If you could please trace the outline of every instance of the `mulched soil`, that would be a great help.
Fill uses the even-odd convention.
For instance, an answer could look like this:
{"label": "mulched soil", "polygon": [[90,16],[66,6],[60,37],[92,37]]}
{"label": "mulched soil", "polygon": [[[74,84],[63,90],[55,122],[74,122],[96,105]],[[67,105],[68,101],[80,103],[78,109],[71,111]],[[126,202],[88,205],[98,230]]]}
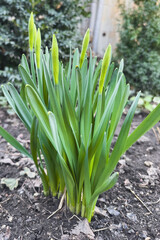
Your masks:
{"label": "mulched soil", "polygon": [[[3,178],[13,178],[18,179],[18,187],[11,191],[6,185],[0,183],[0,240],[34,240],[38,239],[43,240],[64,239],[94,239],[101,240],[105,239],[112,240],[160,240],[160,169],[160,145],[152,129],[147,134],[143,137],[132,147],[127,152],[122,158],[117,166],[117,170],[120,174],[118,182],[115,187],[100,196],[97,205],[101,214],[96,213],[89,225],[84,219],[77,217],[67,210],[65,206],[50,218],[48,219],[51,213],[57,210],[59,203],[58,198],[46,197],[43,194],[41,185],[37,174],[34,178],[30,178],[26,175],[20,175],[21,171],[27,166],[32,172],[36,171],[33,163],[28,159],[21,155],[0,137],[0,180]],[[0,124],[22,143],[25,147],[29,147],[29,135],[15,115],[9,116],[4,109],[0,109]],[[133,130],[143,119],[143,115],[136,115],[132,127]]]}

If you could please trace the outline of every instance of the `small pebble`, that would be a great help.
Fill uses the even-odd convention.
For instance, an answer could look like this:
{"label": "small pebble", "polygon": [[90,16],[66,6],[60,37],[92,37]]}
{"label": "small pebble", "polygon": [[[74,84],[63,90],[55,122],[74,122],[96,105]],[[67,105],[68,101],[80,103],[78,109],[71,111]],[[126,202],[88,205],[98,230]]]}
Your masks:
{"label": "small pebble", "polygon": [[12,222],[13,218],[11,215],[8,219],[9,222]]}
{"label": "small pebble", "polygon": [[34,192],[34,197],[38,197],[40,195],[37,191],[35,194]]}
{"label": "small pebble", "polygon": [[151,167],[153,163],[150,161],[145,161],[144,164],[145,166],[150,167]]}
{"label": "small pebble", "polygon": [[134,222],[138,221],[137,216],[133,213],[127,213],[127,217],[132,221]]}
{"label": "small pebble", "polygon": [[2,225],[1,230],[2,228],[2,230],[6,228],[6,225]]}
{"label": "small pebble", "polygon": [[145,150],[150,153],[154,150],[155,150],[154,147],[149,147]]}
{"label": "small pebble", "polygon": [[131,229],[127,232],[129,233],[131,233],[129,234],[136,232],[132,229]]}
{"label": "small pebble", "polygon": [[141,232],[139,236],[144,239],[147,237],[147,232],[146,231],[142,231],[142,234]]}
{"label": "small pebble", "polygon": [[110,215],[118,216],[120,213],[120,212],[114,209],[115,208],[111,206],[107,208],[107,212],[108,211]]}

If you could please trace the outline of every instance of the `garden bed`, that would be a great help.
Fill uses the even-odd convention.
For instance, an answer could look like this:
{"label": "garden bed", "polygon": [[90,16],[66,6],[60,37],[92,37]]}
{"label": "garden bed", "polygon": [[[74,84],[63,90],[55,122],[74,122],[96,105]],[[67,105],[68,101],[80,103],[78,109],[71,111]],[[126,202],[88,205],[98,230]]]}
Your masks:
{"label": "garden bed", "polygon": [[[101,214],[96,213],[89,225],[84,219],[77,217],[67,210],[64,203],[62,209],[49,218],[52,213],[57,210],[60,200],[56,198],[46,197],[43,194],[41,185],[33,162],[20,154],[8,144],[0,137],[0,179],[5,178],[13,178],[18,180],[18,187],[11,191],[5,184],[0,184],[0,239],[5,240],[34,240],[38,239],[42,240],[65,239],[94,239],[101,240],[105,239],[112,240],[138,240],[142,239],[149,240],[160,240],[160,225],[159,223],[160,215],[160,145],[152,129],[146,134],[132,147],[127,152],[121,159],[116,169],[120,174],[118,182],[113,189],[101,195],[97,203],[97,207]],[[4,109],[0,109],[0,125],[6,129],[26,147],[29,148],[29,135],[15,115],[9,116]],[[143,115],[135,115],[132,126],[132,130],[143,120]],[[25,167],[27,167],[34,174],[22,175]]]}

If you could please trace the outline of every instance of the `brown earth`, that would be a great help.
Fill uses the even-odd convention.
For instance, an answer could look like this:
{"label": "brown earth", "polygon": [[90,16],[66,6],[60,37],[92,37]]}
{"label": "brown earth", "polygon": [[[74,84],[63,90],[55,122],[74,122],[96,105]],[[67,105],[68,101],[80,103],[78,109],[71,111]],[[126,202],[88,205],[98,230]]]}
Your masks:
{"label": "brown earth", "polygon": [[[18,187],[11,191],[6,185],[0,184],[0,240],[34,240],[38,239],[43,240],[64,239],[94,239],[101,240],[105,239],[112,240],[160,240],[160,169],[160,145],[152,129],[132,147],[127,152],[122,158],[117,166],[117,170],[120,174],[118,182],[113,189],[101,195],[97,203],[101,214],[96,213],[89,225],[85,220],[72,214],[66,209],[65,204],[61,210],[48,219],[48,216],[58,208],[59,200],[50,196],[46,197],[43,195],[42,188],[37,174],[31,178],[26,175],[20,175],[21,171],[27,166],[32,172],[36,172],[34,165],[31,161],[20,154],[0,137],[0,180],[3,178],[11,178],[18,179]],[[24,146],[29,147],[29,135],[15,115],[9,116],[4,109],[0,109],[0,125],[9,131],[14,136],[19,139]],[[132,130],[142,121],[143,115],[136,115],[133,122]]]}

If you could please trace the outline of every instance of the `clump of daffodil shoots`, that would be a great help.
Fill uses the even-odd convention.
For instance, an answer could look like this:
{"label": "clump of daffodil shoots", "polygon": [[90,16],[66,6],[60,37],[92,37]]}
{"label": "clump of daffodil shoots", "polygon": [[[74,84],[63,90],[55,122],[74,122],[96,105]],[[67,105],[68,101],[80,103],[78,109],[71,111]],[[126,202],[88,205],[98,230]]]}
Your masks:
{"label": "clump of daffodil shoots", "polygon": [[93,56],[91,49],[89,51],[89,59],[87,56],[90,34],[89,28],[83,40],[81,54],[78,49],[71,51],[69,62],[65,67],[59,60],[59,51],[56,36],[53,34],[51,50],[46,47],[44,52],[41,48],[41,38],[40,29],[37,30],[34,21],[32,12],[29,21],[29,35],[30,63],[28,63],[26,56],[22,54],[22,59],[18,68],[22,79],[22,85],[20,94],[11,83],[2,86],[2,89],[9,103],[30,133],[30,150],[26,149],[14,138],[0,126],[0,133],[5,139],[22,153],[33,160],[42,181],[44,194],[46,195],[51,194],[59,197],[66,191],[67,204],[70,210],[74,213],[79,214],[91,221],[98,197],[102,193],[113,187],[117,181],[118,177],[118,173],[114,171],[120,158],[130,146],[136,142],[140,137],[157,123],[160,119],[160,103],[131,134],[129,132],[140,94],[138,93],[129,110],[126,116],[113,149],[110,147],[118,124],[121,118],[129,97],[130,87],[126,82],[123,72],[123,59],[121,62],[119,68],[114,69],[114,65],[111,61],[112,55],[111,45],[108,46],[104,54],[103,60],[97,64],[97,58]]}

